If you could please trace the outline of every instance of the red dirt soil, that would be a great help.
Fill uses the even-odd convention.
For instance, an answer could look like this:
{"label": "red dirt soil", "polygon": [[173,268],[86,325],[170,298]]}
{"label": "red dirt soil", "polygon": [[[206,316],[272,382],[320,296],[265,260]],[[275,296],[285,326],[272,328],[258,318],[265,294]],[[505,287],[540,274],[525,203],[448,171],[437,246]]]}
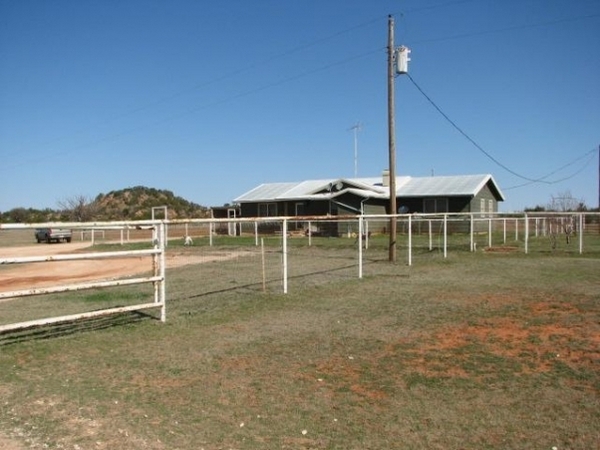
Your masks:
{"label": "red dirt soil", "polygon": [[[0,267],[0,292],[38,288],[56,285],[60,283],[76,283],[94,280],[101,280],[116,279],[152,271],[152,257],[132,257],[126,258],[46,262],[11,264],[6,267]],[[45,244],[23,247],[0,247],[0,258],[10,258],[34,256],[50,256],[85,251],[89,246],[89,252],[95,252],[89,243],[72,243],[68,244]],[[241,255],[241,253],[202,255],[183,252],[179,253],[169,252],[166,256],[166,267],[171,268],[191,264],[198,264],[218,260],[230,259]]]}

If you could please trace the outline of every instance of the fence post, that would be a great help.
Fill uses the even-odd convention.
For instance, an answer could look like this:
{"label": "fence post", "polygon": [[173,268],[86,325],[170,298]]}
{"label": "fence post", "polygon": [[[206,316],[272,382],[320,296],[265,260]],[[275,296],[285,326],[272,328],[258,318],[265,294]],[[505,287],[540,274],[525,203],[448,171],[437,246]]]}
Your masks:
{"label": "fence post", "polygon": [[[362,214],[360,217],[359,215],[358,226],[358,237],[357,241],[359,249],[358,249],[359,271],[359,279],[362,279],[363,275],[363,266],[362,268],[363,252],[362,250],[363,246],[362,242],[363,240],[363,219]],[[365,235],[365,241],[366,239],[366,233]]]}
{"label": "fence post", "polygon": [[443,231],[444,239],[443,237],[444,254],[444,258],[447,258],[447,214],[444,214],[443,221]]}
{"label": "fence post", "polygon": [[492,248],[492,219],[491,216],[488,220],[488,247]]}
{"label": "fence post", "polygon": [[584,229],[583,230],[584,225],[583,214],[582,212],[579,216],[579,253],[582,254],[583,252],[583,235]]}
{"label": "fence post", "polygon": [[255,246],[258,246],[258,238],[259,240],[258,233],[258,222],[256,221],[254,221],[254,226],[255,242]]}
{"label": "fence post", "polygon": [[[160,248],[159,235],[159,225],[155,223],[151,230],[152,236],[152,244],[154,249]],[[159,255],[155,254],[152,257],[153,272],[153,276],[159,276],[160,272],[160,259]],[[160,300],[160,287],[157,280],[153,282],[154,296],[154,302],[159,304]]]}
{"label": "fence post", "polygon": [[524,214],[525,228],[524,232],[525,234],[524,242],[525,244],[525,254],[528,254],[528,248],[529,228],[529,222],[528,218],[527,213]]}
{"label": "fence post", "polygon": [[430,218],[428,221],[428,226],[429,244],[429,251],[432,251],[433,247],[432,232],[432,221]]}
{"label": "fence post", "polygon": [[287,219],[283,219],[282,229],[283,245],[283,286],[284,294],[287,294],[288,290],[288,271],[287,248]]}
{"label": "fence post", "polygon": [[474,218],[473,214],[470,214],[470,251],[473,252],[475,248],[474,243]]}
{"label": "fence post", "polygon": [[264,237],[260,239],[261,247],[261,258],[262,278],[262,288],[263,292],[266,292],[266,281],[265,260]]}
{"label": "fence post", "polygon": [[408,218],[408,266],[412,266],[412,215],[409,215]]}
{"label": "fence post", "polygon": [[545,236],[547,235],[547,229],[546,218],[545,216],[542,220],[542,235]]}
{"label": "fence post", "polygon": [[161,281],[159,281],[159,299],[162,304],[161,311],[161,322],[166,322],[166,265],[165,250],[167,235],[166,226],[164,222],[161,222],[159,226],[160,233],[159,244],[160,251],[159,260],[159,274],[161,278]]}

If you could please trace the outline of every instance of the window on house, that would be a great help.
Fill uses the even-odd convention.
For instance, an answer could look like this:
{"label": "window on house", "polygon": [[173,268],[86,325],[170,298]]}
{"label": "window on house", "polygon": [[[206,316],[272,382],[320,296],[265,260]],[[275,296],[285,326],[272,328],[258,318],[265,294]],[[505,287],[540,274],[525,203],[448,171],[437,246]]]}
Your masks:
{"label": "window on house", "polygon": [[305,215],[305,211],[304,204],[303,202],[299,202],[295,204],[295,215],[297,216],[301,216]]}
{"label": "window on house", "polygon": [[485,217],[484,216],[483,212],[484,214],[486,211],[486,202],[484,198],[480,199],[480,207],[481,217]]}
{"label": "window on house", "polygon": [[449,212],[448,199],[446,198],[438,198],[436,204],[436,212],[441,213],[439,212],[444,213]]}
{"label": "window on house", "polygon": [[425,199],[423,205],[423,212],[426,213],[431,213],[435,212],[435,199]]}
{"label": "window on house", "polygon": [[258,208],[258,216],[261,217],[273,217],[277,216],[277,204],[275,203],[259,203]]}
{"label": "window on house", "polygon": [[423,206],[423,213],[443,213],[448,212],[448,198],[428,198],[424,199]]}
{"label": "window on house", "polygon": [[488,199],[488,212],[493,213],[494,211],[494,201],[490,199],[489,201]]}

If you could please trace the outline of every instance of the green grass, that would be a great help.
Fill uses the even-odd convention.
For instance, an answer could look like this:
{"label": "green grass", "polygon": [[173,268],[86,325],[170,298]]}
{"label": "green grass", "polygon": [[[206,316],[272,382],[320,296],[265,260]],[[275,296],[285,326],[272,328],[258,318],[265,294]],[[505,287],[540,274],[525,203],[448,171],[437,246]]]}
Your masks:
{"label": "green grass", "polygon": [[[256,261],[249,258],[169,269],[167,324],[156,321],[156,313],[120,315],[0,335],[0,429],[33,448],[132,449],[370,449],[395,448],[451,449],[542,448],[594,449],[600,441],[600,259],[563,254],[537,255],[454,252],[447,259],[425,251],[411,266],[386,262],[385,241],[368,248],[364,279],[357,280],[354,259],[340,243],[327,249],[325,239],[313,248],[298,245],[290,249],[290,293],[281,295],[277,271],[273,272],[270,288],[262,293]],[[19,301],[0,310],[0,315],[28,315],[41,306],[49,310],[86,309],[143,300],[152,293],[140,287],[81,292]],[[276,263],[282,256],[274,250],[269,257]],[[205,252],[209,249],[196,246],[186,252]]]}

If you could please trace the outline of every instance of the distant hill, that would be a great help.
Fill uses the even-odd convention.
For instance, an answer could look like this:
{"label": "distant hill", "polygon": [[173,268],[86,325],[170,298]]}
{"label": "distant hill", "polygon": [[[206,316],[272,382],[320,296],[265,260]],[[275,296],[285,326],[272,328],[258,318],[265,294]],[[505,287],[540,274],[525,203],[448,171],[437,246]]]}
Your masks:
{"label": "distant hill", "polygon": [[[166,206],[168,211],[168,219],[205,218],[210,216],[210,209],[175,195],[170,191],[138,186],[129,188],[114,191],[104,194],[100,194],[93,200],[83,197],[74,197],[60,203],[60,209],[53,209],[47,208],[42,210],[20,207],[4,212],[0,212],[0,222],[7,223],[33,223],[57,221],[101,221],[124,220],[144,220],[152,218],[152,207]],[[156,216],[162,218],[162,213]]]}
{"label": "distant hill", "polygon": [[138,220],[151,219],[151,211],[153,207],[166,206],[168,210],[168,219],[202,218],[209,217],[210,213],[208,208],[186,200],[173,194],[173,192],[140,186],[129,188],[98,195],[93,204],[98,220]]}

